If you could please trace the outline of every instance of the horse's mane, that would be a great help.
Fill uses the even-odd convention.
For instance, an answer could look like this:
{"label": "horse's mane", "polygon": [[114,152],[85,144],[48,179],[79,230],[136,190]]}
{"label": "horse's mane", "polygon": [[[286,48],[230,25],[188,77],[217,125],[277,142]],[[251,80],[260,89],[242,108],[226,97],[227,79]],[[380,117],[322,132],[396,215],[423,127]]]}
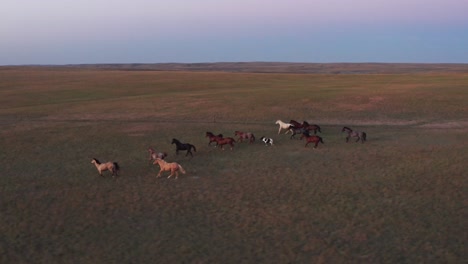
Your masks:
{"label": "horse's mane", "polygon": [[93,159],[98,165],[102,163],[98,160],[99,159],[94,158]]}
{"label": "horse's mane", "polygon": [[345,129],[349,129],[348,130],[352,131],[352,129],[346,126],[345,127],[344,125],[343,130]]}

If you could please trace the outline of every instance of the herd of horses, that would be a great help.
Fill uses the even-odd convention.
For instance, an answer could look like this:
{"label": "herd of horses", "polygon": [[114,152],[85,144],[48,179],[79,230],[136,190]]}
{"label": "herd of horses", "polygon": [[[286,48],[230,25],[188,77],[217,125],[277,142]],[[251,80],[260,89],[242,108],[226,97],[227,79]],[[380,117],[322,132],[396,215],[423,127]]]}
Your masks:
{"label": "herd of horses", "polygon": [[[320,126],[315,124],[310,124],[304,120],[302,124],[292,119],[287,123],[277,119],[275,124],[279,125],[278,134],[285,130],[285,134],[291,133],[290,139],[294,139],[296,135],[300,135],[300,140],[305,139],[305,148],[310,143],[314,144],[314,149],[318,147],[319,143],[325,144],[322,138],[316,134],[322,132]],[[211,146],[214,142],[216,147],[220,147],[223,151],[225,145],[228,145],[232,151],[236,142],[240,143],[245,140],[251,144],[255,142],[256,139],[253,133],[249,132],[235,131],[234,136],[238,138],[229,137],[225,137],[221,134],[216,135],[211,132],[206,132],[205,137],[209,138],[208,145]],[[174,176],[178,179],[178,172],[185,174],[186,172],[181,165],[175,162],[168,162],[164,159],[169,155],[165,152],[159,152],[151,147],[148,148],[149,156],[149,160],[159,165],[160,170],[156,177],[160,177],[164,171],[170,171],[170,174],[167,178]],[[102,172],[109,170],[113,177],[117,177],[120,167],[117,162],[110,162],[102,163],[94,157],[91,162],[97,169],[100,176],[103,176]],[[345,139],[347,143],[352,138],[357,138],[355,142],[365,143],[367,135],[365,132],[352,130],[350,127],[344,126],[340,132],[348,134]],[[176,156],[181,151],[186,151],[186,157],[190,154],[193,158],[192,150],[196,152],[196,148],[193,144],[187,143],[183,143],[174,137],[170,143],[176,146]],[[263,136],[259,139],[267,146],[273,146],[273,139]]]}

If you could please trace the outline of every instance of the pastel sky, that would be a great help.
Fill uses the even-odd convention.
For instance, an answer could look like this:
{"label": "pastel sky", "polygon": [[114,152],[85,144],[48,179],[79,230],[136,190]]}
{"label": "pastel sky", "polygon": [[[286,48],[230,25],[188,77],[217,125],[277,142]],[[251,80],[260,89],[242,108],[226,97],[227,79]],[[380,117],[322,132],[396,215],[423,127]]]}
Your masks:
{"label": "pastel sky", "polygon": [[0,65],[111,63],[213,62],[265,61],[298,62],[376,62],[431,63],[468,63],[468,0],[2,0],[0,4]]}

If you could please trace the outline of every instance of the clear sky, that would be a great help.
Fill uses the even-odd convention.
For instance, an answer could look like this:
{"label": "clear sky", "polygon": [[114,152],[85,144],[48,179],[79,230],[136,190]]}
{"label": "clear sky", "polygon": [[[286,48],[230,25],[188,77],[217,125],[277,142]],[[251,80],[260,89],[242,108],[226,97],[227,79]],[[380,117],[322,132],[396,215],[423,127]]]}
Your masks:
{"label": "clear sky", "polygon": [[468,63],[468,0],[0,0],[0,65],[110,63],[209,62],[277,61],[285,62],[367,62]]}

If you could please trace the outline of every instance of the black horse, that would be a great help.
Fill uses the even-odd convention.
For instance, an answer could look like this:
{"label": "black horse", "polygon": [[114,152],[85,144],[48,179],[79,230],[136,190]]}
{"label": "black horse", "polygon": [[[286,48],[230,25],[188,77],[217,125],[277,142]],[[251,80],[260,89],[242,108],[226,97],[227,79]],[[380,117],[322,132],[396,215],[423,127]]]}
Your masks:
{"label": "black horse", "polygon": [[354,131],[350,128],[345,126],[344,128],[343,126],[342,132],[347,132],[346,142],[348,142],[351,137],[357,137],[356,143],[357,142],[361,141],[361,143],[364,143],[366,140],[366,136],[367,136],[365,132]]}
{"label": "black horse", "polygon": [[194,145],[187,143],[182,143],[178,140],[174,138],[173,137],[171,145],[172,144],[176,144],[176,153],[178,156],[179,150],[187,150],[186,157],[189,153],[193,158],[193,155],[191,151],[193,149],[196,153],[196,149]]}

